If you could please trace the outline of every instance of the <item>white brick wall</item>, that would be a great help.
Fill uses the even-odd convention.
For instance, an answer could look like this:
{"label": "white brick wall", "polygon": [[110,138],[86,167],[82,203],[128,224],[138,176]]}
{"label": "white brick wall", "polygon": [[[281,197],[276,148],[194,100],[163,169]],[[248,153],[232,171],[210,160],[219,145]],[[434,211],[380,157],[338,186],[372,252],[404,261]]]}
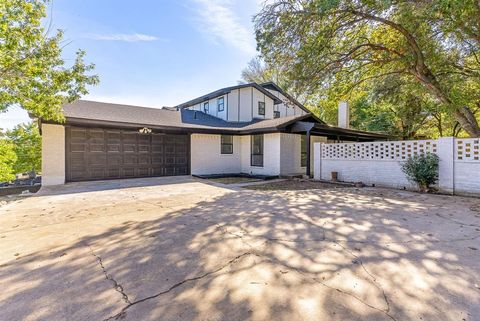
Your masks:
{"label": "white brick wall", "polygon": [[416,188],[407,179],[401,168],[401,164],[412,155],[428,152],[436,153],[440,157],[438,187],[442,192],[462,194],[480,194],[480,138],[456,139],[450,136],[436,140],[406,141],[362,143],[348,143],[334,144],[316,143],[314,150],[314,179],[331,180],[331,172],[338,172],[338,180],[348,182],[362,182],[369,185],[383,186],[397,188]]}
{"label": "white brick wall", "polygon": [[42,123],[42,185],[44,186],[65,184],[65,127],[61,125],[48,124]]}
{"label": "white brick wall", "polygon": [[233,136],[233,154],[221,154],[221,135],[199,134],[191,134],[191,174],[196,175],[225,174],[241,173],[241,136]]}
{"label": "white brick wall", "polygon": [[229,174],[238,173],[243,173],[255,175],[269,175],[273,176],[280,175],[280,133],[273,133],[271,134],[264,134],[264,167],[250,166],[250,152],[251,136],[247,135],[243,136],[234,136],[233,147],[233,154],[221,154],[221,135],[199,134],[191,134],[191,175]]}

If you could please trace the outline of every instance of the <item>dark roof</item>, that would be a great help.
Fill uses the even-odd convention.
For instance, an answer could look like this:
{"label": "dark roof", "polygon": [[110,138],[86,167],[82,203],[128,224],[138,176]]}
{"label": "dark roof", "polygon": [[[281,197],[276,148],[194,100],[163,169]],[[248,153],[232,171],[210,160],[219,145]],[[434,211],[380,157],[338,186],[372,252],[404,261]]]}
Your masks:
{"label": "dark roof", "polygon": [[207,100],[222,96],[229,93],[234,90],[249,87],[253,87],[255,88],[269,97],[274,100],[274,104],[279,104],[283,102],[280,99],[267,90],[261,86],[255,83],[244,84],[223,88],[202,96],[183,103],[176,106],[178,108],[184,108],[198,104]]}
{"label": "dark roof", "polygon": [[228,122],[216,117],[197,111],[186,109],[176,110],[141,107],[126,105],[81,100],[64,106],[64,114],[68,123],[73,124],[81,124],[114,125],[139,128],[146,126],[158,129],[173,130],[178,129],[191,132],[228,132],[240,134],[245,134],[256,132],[277,131],[296,121],[311,118],[311,115],[293,116],[274,119],[255,119],[250,122]]}
{"label": "dark roof", "polygon": [[284,95],[286,97],[296,105],[303,110],[307,112],[310,112],[306,107],[293,97],[276,84],[277,83],[271,82],[266,82],[259,85],[267,89],[269,89],[277,91]]}
{"label": "dark roof", "polygon": [[311,133],[335,139],[339,137],[348,139],[355,138],[365,140],[385,139],[389,137],[385,134],[366,132],[329,126],[321,122],[311,114],[284,117],[273,119],[255,119],[249,122],[228,122],[200,111],[185,109],[178,110],[153,108],[80,100],[74,103],[65,105],[64,110],[67,125],[94,126],[105,126],[119,128],[129,128],[138,129],[142,127],[149,127],[159,131],[177,133],[201,133],[224,134],[235,134],[239,135],[246,134],[276,132],[282,131],[291,132],[291,127],[300,122],[314,123]]}

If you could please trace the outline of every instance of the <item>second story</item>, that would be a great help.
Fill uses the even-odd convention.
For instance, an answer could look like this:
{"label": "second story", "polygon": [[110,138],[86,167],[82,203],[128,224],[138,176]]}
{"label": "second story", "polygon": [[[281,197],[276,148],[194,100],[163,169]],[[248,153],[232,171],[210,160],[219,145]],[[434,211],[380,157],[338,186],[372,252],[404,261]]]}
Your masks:
{"label": "second story", "polygon": [[298,116],[307,114],[308,110],[274,83],[256,84],[258,83],[249,83],[220,89],[176,106],[176,110],[185,109],[200,111],[229,122],[249,122],[256,119],[271,119],[292,116]]}

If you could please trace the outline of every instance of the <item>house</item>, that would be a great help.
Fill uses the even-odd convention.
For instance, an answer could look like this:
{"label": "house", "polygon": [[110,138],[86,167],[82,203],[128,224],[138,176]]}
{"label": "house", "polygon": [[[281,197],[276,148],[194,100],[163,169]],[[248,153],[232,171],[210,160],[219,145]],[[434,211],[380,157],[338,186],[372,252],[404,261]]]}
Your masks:
{"label": "house", "polygon": [[277,176],[295,174],[310,174],[311,152],[313,143],[319,141],[369,141],[386,139],[386,135],[348,129],[348,108],[342,104],[343,128],[328,125],[313,115],[301,104],[274,83],[257,84],[249,83],[221,89],[173,107],[158,109],[81,100],[64,106],[65,123],[57,123],[40,119],[42,137],[42,185],[55,185],[67,182],[142,177],[178,175],[246,174],[268,176]]}

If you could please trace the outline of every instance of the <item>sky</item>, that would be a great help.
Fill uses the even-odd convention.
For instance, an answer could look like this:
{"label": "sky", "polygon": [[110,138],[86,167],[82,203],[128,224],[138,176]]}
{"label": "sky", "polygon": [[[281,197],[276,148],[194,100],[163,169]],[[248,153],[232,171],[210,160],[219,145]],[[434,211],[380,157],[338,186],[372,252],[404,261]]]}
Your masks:
{"label": "sky", "polygon": [[[87,52],[85,60],[95,64],[95,72],[100,78],[100,84],[89,88],[90,94],[81,98],[92,100],[152,107],[172,106],[221,88],[237,84],[240,79],[241,71],[256,54],[256,45],[253,30],[252,18],[261,8],[263,0],[139,0],[131,1],[109,0],[54,0],[48,7],[48,16],[44,22],[46,26],[51,21],[53,30],[62,29],[65,33],[65,45],[63,56],[68,66],[73,63],[76,50],[82,49]],[[20,123],[29,121],[27,113],[19,108],[12,108],[5,113],[0,113],[0,128],[9,129]]]}

